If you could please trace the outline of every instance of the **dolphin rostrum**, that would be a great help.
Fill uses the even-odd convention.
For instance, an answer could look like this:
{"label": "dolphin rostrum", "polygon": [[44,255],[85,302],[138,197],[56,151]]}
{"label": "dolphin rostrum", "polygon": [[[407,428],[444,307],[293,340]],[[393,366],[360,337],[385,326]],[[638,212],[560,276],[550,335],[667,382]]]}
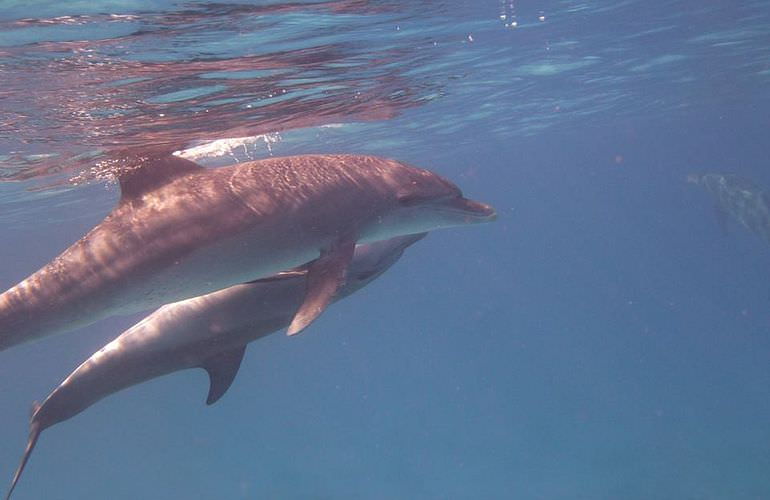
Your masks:
{"label": "dolphin rostrum", "polygon": [[770,194],[761,187],[750,180],[733,174],[724,174],[708,173],[706,174],[691,174],[687,176],[687,181],[701,186],[713,197],[718,222],[724,233],[727,229],[727,214],[731,216],[742,225],[770,243]]}
{"label": "dolphin rostrum", "polygon": [[496,214],[490,206],[464,198],[456,186],[433,173],[392,160],[362,155],[308,155],[267,159],[209,170],[174,155],[151,159],[119,176],[122,195],[117,207],[92,230],[40,270],[0,296],[0,351],[22,342],[87,325],[107,316],[137,312],[263,277],[313,261],[307,271],[307,294],[288,329],[290,335],[301,331],[321,313],[341,284],[356,243],[373,241],[440,228],[494,220]]}
{"label": "dolphin rostrum", "polygon": [[[6,498],[9,499],[43,430],[76,415],[110,394],[151,379],[187,368],[204,368],[209,374],[210,386],[206,403],[212,405],[228,390],[238,370],[248,343],[287,326],[302,302],[309,276],[308,265],[264,279],[237,285],[199,297],[165,305],[124,332],[85,361],[60,384],[42,403],[34,405],[30,425],[29,441]],[[336,299],[349,295],[371,282],[394,264],[408,246],[425,236],[421,233],[357,246],[347,270],[346,284],[340,289]]]}

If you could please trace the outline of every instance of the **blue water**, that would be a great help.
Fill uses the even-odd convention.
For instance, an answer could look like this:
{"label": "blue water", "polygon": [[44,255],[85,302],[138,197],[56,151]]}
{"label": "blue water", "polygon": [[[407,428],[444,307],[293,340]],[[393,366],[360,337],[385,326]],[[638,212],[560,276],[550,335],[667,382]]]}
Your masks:
{"label": "blue water", "polygon": [[[500,216],[495,224],[441,230],[413,247],[391,271],[363,291],[335,305],[298,338],[277,334],[251,345],[234,385],[219,404],[204,406],[208,383],[204,371],[182,372],[129,389],[44,432],[14,498],[23,499],[752,499],[770,498],[770,250],[766,242],[735,224],[722,235],[706,192],[684,182],[688,172],[737,173],[769,188],[767,131],[770,106],[770,2],[526,1],[268,1],[234,5],[214,2],[4,0],[0,6],[0,181],[0,284],[6,289],[40,267],[101,220],[117,200],[118,190],[105,173],[121,150],[159,147],[180,150],[228,138],[243,138],[195,158],[211,166],[271,156],[332,151],[379,154],[434,170],[458,183],[468,196],[494,204]],[[77,364],[137,320],[138,316],[116,318],[0,353],[0,475],[10,480],[26,441],[29,406],[47,395]]]}

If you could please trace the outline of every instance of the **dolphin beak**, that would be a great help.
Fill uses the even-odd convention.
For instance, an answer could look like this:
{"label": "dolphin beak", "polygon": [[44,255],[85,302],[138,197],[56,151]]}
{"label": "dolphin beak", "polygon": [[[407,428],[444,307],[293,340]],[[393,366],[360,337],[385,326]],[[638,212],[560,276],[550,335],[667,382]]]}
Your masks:
{"label": "dolphin beak", "polygon": [[473,200],[460,197],[451,201],[450,208],[459,212],[461,212],[476,222],[490,222],[496,220],[497,216],[495,209],[491,206],[487,204]]}

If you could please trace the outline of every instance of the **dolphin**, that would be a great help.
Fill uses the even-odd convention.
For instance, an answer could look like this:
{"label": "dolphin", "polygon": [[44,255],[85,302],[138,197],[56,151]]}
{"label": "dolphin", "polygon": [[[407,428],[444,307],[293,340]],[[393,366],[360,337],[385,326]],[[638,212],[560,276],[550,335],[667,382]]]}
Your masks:
{"label": "dolphin", "polygon": [[40,337],[85,326],[107,316],[137,312],[271,275],[313,261],[307,269],[307,293],[287,332],[290,336],[302,330],[322,312],[342,282],[356,242],[364,243],[446,227],[491,221],[496,217],[493,207],[464,198],[457,186],[431,172],[388,159],[358,155],[308,155],[271,158],[209,170],[173,154],[129,163],[119,176],[121,200],[108,216],[78,241],[27,279],[0,295],[0,350]]}
{"label": "dolphin", "polygon": [[[263,279],[237,285],[212,293],[163,306],[124,332],[90,357],[74,371],[40,404],[34,404],[31,418],[29,442],[5,500],[9,499],[43,430],[78,414],[105,397],[126,388],[163,375],[190,368],[203,368],[209,373],[210,385],[206,402],[209,406],[219,400],[230,387],[239,368],[248,343],[287,326],[301,304],[308,281],[308,265]],[[360,289],[389,269],[401,256],[406,248],[426,236],[422,233],[357,246],[347,270],[347,281],[334,299],[339,299]]]}
{"label": "dolphin", "polygon": [[727,216],[729,215],[747,229],[770,242],[770,195],[760,186],[748,179],[736,175],[726,174],[706,173],[708,174],[688,174],[687,181],[701,186],[713,197],[717,219],[724,233],[727,229]]}

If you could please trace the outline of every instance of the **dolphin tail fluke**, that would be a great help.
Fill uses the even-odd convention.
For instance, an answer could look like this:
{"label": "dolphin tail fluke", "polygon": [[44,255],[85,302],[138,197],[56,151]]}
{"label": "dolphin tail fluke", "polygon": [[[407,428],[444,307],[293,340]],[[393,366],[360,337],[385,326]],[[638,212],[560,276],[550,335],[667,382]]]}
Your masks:
{"label": "dolphin tail fluke", "polygon": [[296,313],[287,331],[288,336],[294,335],[300,332],[316,319],[331,302],[336,294],[337,290],[345,283],[346,270],[353,257],[355,245],[355,241],[351,240],[343,241],[328,250],[323,252],[319,258],[308,265],[306,288],[305,296],[302,304]]}
{"label": "dolphin tail fluke", "polygon": [[11,485],[5,498],[5,500],[9,500],[14,490],[31,454],[34,449],[39,437],[39,436],[43,429],[40,422],[35,417],[40,406],[37,402],[33,404],[32,413],[32,419],[30,425],[30,433],[26,449],[19,465],[14,475]]}

